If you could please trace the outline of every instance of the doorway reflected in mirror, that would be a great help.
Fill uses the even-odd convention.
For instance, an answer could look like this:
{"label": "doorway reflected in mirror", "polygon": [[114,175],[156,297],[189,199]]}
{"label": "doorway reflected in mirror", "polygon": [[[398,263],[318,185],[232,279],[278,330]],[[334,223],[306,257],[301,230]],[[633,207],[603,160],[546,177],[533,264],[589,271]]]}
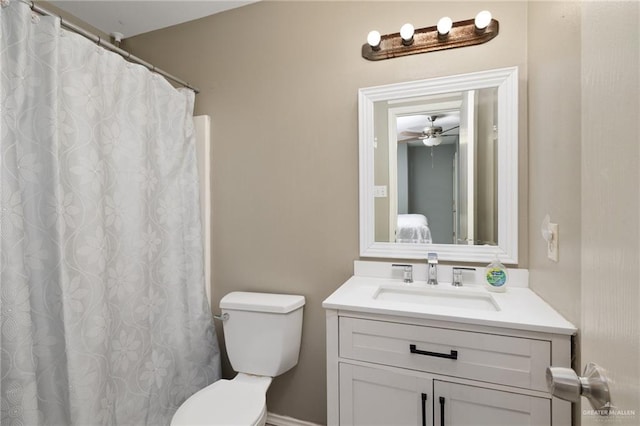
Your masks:
{"label": "doorway reflected in mirror", "polygon": [[[375,102],[374,109],[376,117],[388,117],[388,129],[378,126],[381,132],[388,135],[387,139],[379,137],[375,153],[376,161],[375,186],[388,186],[388,199],[376,198],[376,242],[497,245],[497,127],[497,87],[472,90],[404,99],[400,102]],[[386,161],[377,157],[389,157]]]}

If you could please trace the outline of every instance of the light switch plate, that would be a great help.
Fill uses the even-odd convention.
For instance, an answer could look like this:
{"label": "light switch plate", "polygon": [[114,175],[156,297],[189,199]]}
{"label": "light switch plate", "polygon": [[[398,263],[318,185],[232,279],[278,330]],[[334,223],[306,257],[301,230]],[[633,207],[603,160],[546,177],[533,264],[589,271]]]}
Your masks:
{"label": "light switch plate", "polygon": [[377,186],[374,186],[374,197],[377,198],[386,198],[387,196],[387,186],[385,185],[381,185]]}

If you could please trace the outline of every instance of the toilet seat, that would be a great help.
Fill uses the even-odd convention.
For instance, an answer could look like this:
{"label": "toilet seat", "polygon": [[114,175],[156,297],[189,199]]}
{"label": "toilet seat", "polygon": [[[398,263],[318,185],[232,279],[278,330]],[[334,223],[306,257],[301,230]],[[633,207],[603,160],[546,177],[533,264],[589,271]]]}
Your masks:
{"label": "toilet seat", "polygon": [[181,405],[172,418],[171,426],[193,425],[222,426],[246,426],[263,425],[266,419],[266,390],[271,382],[271,378],[257,377],[253,380],[244,375],[240,375],[232,380],[220,380],[192,395]]}

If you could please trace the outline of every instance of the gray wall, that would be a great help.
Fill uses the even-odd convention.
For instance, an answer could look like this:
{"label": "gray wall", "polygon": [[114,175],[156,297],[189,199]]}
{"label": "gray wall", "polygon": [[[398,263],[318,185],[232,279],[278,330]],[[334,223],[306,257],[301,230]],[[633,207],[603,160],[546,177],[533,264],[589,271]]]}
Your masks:
{"label": "gray wall", "polygon": [[409,213],[425,215],[428,219],[428,225],[431,232],[433,243],[438,244],[453,244],[453,162],[456,151],[456,144],[442,144],[433,148],[433,163],[431,155],[431,148],[424,146],[409,147],[409,180],[408,184],[409,190]]}
{"label": "gray wall", "polygon": [[[534,2],[529,4],[528,19],[529,32],[528,41],[529,94],[529,160],[531,173],[529,178],[530,246],[529,264],[531,285],[534,290],[576,325],[580,326],[581,240],[581,149],[581,5],[577,2]],[[555,263],[547,259],[546,242],[542,239],[540,228],[546,214],[550,215],[552,221],[559,224],[560,240],[559,262]],[[540,31],[539,28],[554,28],[554,31]]]}
{"label": "gray wall", "polygon": [[500,142],[494,140],[494,125],[500,125],[497,121],[497,90],[486,89],[478,91],[478,138],[476,162],[476,204],[475,219],[476,230],[474,238],[482,243],[497,244],[498,238],[497,232],[498,214],[497,203],[498,199],[497,188],[497,146]]}
{"label": "gray wall", "polygon": [[398,165],[397,167],[398,205],[398,214],[407,214],[409,209],[408,184],[408,144],[398,144],[397,151],[397,161]]}
{"label": "gray wall", "polygon": [[[389,134],[388,115],[388,105],[384,102],[376,102],[374,105],[374,131],[376,143],[374,151],[374,185],[379,186],[387,186],[388,191],[390,179],[389,172],[389,139],[387,135]],[[385,197],[376,197],[374,200],[374,205],[375,241],[391,241],[396,237],[390,235],[389,222],[389,211],[390,207],[389,196]]]}
{"label": "gray wall", "polygon": [[[197,85],[202,90],[196,99],[196,113],[212,116],[212,154],[213,298],[215,307],[223,295],[234,290],[285,292],[306,295],[301,358],[297,368],[274,380],[268,394],[268,406],[272,412],[318,423],[326,422],[325,315],[320,303],[352,274],[352,261],[358,258],[358,180],[357,88],[511,66],[520,66],[520,189],[520,240],[521,266],[527,266],[527,168],[526,153],[527,3],[517,2],[322,2],[264,1],[244,7],[127,40],[124,45],[134,54]],[[500,35],[487,44],[375,62],[365,61],[359,52],[369,30],[376,28],[384,34],[396,32],[405,21],[413,20],[416,27],[435,25],[441,16],[448,15],[455,21],[473,18],[480,8],[489,8],[500,22]],[[231,375],[230,367],[225,363],[225,374]]]}

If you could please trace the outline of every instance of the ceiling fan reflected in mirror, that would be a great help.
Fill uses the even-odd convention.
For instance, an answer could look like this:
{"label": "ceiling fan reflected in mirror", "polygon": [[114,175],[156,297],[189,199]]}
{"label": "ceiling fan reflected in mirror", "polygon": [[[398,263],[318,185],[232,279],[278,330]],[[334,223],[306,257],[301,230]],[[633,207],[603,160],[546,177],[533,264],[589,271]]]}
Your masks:
{"label": "ceiling fan reflected in mirror", "polygon": [[398,138],[398,143],[408,142],[416,140],[420,140],[425,145],[431,147],[440,145],[443,141],[443,137],[454,137],[458,135],[454,134],[445,134],[451,131],[459,128],[459,125],[451,127],[445,130],[442,127],[435,124],[436,119],[443,117],[435,114],[427,116],[428,123],[422,130],[417,132],[413,131],[403,131],[399,133],[399,136],[405,136],[405,138]]}

